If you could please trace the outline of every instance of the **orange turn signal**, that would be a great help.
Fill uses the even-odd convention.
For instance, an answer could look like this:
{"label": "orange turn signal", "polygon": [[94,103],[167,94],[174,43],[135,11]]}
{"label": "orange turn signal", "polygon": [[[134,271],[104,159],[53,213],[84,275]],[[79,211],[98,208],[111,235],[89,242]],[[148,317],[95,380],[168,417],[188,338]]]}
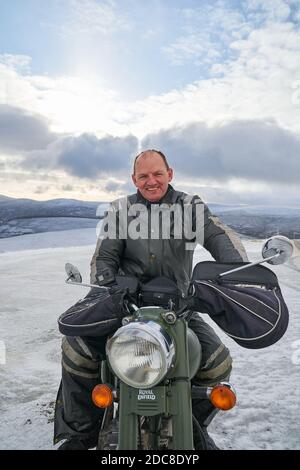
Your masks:
{"label": "orange turn signal", "polygon": [[99,384],[94,387],[94,388],[92,392],[92,400],[95,405],[100,408],[106,408],[112,405],[113,401],[113,394],[112,390],[108,385],[104,384]]}
{"label": "orange turn signal", "polygon": [[223,384],[219,384],[214,387],[213,388],[210,395],[210,400],[211,402],[216,408],[224,410],[228,410],[234,407],[236,403],[236,395],[233,389],[229,384],[227,385]]}

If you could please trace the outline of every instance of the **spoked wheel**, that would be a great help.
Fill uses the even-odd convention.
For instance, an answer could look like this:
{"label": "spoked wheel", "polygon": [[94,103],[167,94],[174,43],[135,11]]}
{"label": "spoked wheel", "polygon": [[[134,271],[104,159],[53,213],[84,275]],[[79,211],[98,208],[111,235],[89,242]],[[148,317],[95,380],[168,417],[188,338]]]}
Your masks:
{"label": "spoked wheel", "polygon": [[146,417],[142,416],[139,420],[139,450],[162,450],[171,448],[172,438],[172,420],[170,417],[160,416]]}
{"label": "spoked wheel", "polygon": [[210,450],[211,448],[208,441],[209,437],[207,433],[203,429],[198,422],[194,415],[193,416],[193,426],[194,446],[195,450]]}
{"label": "spoked wheel", "polygon": [[98,438],[97,450],[116,450],[118,445],[118,422],[117,418],[113,418],[113,405],[105,410],[105,412],[100,432]]}

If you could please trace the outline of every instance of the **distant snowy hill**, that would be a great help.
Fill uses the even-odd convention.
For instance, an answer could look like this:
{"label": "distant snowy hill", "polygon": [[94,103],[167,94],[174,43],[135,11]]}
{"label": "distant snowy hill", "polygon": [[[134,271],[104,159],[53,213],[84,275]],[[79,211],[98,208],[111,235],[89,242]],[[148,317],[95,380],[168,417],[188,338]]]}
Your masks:
{"label": "distant snowy hill", "polygon": [[106,202],[97,202],[81,201],[70,199],[57,199],[46,201],[36,201],[28,199],[19,199],[9,198],[0,195],[0,238],[4,238],[18,235],[67,230],[96,227],[108,205]]}
{"label": "distant snowy hill", "polygon": [[208,204],[212,212],[220,217],[223,222],[231,227],[237,232],[247,236],[259,238],[266,238],[277,233],[279,233],[293,239],[300,239],[300,207],[269,206],[263,205],[225,205],[224,204]]}
{"label": "distant snowy hill", "polygon": [[[0,195],[0,239],[19,235],[66,230],[89,228],[95,228],[108,206],[108,202],[93,202],[70,199],[57,199],[46,201],[36,201],[28,199],[17,199]],[[300,238],[300,207],[288,207],[256,205],[234,205],[209,203],[209,207],[214,214],[219,216],[222,221],[243,235],[259,238],[265,238],[275,233],[279,233],[292,238]]]}
{"label": "distant snowy hill", "polygon": [[0,202],[3,201],[14,200],[14,198],[8,197],[0,194]]}

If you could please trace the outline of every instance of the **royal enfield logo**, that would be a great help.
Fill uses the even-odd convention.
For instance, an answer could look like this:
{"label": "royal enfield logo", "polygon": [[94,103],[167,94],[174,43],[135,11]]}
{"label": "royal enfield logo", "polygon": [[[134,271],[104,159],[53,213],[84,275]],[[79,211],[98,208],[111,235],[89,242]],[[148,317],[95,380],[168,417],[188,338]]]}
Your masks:
{"label": "royal enfield logo", "polygon": [[152,390],[149,390],[139,389],[138,400],[154,400],[156,399],[156,395],[154,394]]}

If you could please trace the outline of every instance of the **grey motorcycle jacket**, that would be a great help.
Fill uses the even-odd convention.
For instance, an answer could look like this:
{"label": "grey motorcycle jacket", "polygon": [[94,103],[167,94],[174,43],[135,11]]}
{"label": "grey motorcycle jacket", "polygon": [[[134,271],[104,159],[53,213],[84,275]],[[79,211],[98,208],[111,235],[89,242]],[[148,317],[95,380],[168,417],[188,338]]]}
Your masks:
{"label": "grey motorcycle jacket", "polygon": [[248,261],[245,249],[237,236],[232,229],[221,223],[218,217],[213,216],[205,203],[197,196],[192,196],[174,189],[170,184],[168,190],[160,202],[152,203],[144,199],[139,192],[112,202],[110,210],[103,221],[101,234],[98,239],[95,251],[91,261],[91,283],[103,283],[103,270],[108,267],[113,274],[122,274],[136,276],[143,282],[159,276],[165,276],[175,281],[184,294],[187,290],[192,272],[194,250],[197,243],[202,244],[211,254],[217,262],[233,262]]}

